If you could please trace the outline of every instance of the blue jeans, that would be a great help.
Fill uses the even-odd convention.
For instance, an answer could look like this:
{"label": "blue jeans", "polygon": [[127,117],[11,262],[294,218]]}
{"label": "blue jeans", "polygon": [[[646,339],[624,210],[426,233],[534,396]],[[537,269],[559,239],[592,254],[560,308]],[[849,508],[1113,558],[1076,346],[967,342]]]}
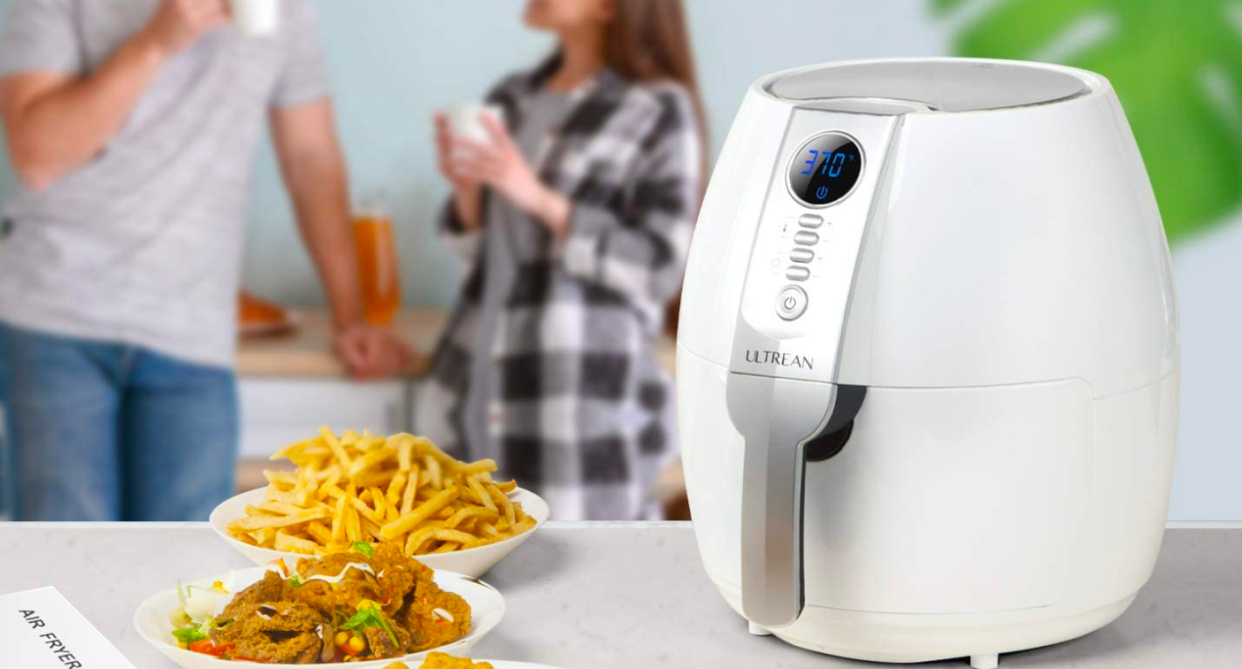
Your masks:
{"label": "blue jeans", "polygon": [[137,347],[72,339],[0,324],[0,405],[4,406],[7,474],[0,484],[18,521],[206,521],[212,508],[233,493],[239,429],[235,375],[230,370],[183,363]]}

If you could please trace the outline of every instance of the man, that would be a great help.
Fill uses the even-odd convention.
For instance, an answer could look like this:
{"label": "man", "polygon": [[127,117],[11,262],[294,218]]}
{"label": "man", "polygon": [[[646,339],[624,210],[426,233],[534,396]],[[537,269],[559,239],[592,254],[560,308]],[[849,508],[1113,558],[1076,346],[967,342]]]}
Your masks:
{"label": "man", "polygon": [[362,324],[344,165],[335,132],[325,68],[310,0],[282,0],[280,28],[270,35],[246,36],[231,27],[227,0],[15,0],[0,39],[0,109],[12,162],[25,188],[6,205],[0,252],[0,401],[5,405],[15,481],[18,520],[205,520],[213,506],[231,494],[238,428],[232,358],[241,245],[254,150],[266,116],[302,234],[314,258],[333,309],[337,350],[356,377],[381,376],[403,366],[408,352],[395,338]]}

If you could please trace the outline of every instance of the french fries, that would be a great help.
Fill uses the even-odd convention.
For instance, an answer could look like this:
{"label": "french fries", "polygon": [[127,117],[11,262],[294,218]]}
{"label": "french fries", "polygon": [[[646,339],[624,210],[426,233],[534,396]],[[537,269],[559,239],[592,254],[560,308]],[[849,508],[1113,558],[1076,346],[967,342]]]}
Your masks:
{"label": "french fries", "polygon": [[316,437],[288,445],[272,456],[272,460],[288,459],[297,466],[296,472],[264,472],[269,484],[262,502],[246,508],[246,516],[227,526],[232,537],[249,544],[280,551],[319,556],[352,550],[357,542],[394,544],[410,555],[453,552],[501,541],[533,529],[537,523],[506,495],[516,489],[516,482],[494,482],[491,475],[498,467],[491,459],[466,464],[453,458],[424,438],[402,433],[387,438],[348,430],[338,435],[324,426]]}

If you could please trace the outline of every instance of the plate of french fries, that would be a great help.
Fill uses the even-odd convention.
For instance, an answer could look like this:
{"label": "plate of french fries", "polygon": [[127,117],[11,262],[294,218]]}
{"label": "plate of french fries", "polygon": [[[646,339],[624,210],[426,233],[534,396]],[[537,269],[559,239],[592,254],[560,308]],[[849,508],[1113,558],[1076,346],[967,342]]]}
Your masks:
{"label": "plate of french fries", "polygon": [[291,565],[302,557],[363,550],[390,543],[432,568],[479,577],[529,538],[549,518],[550,510],[542,498],[518,487],[515,481],[494,481],[495,461],[462,462],[445,453],[426,438],[403,433],[387,437],[347,430],[338,435],[326,426],[316,436],[287,446],[271,456],[273,461],[290,460],[297,470],[265,472],[269,486],[232,497],[214,510],[209,522],[219,535],[259,566],[284,558]]}

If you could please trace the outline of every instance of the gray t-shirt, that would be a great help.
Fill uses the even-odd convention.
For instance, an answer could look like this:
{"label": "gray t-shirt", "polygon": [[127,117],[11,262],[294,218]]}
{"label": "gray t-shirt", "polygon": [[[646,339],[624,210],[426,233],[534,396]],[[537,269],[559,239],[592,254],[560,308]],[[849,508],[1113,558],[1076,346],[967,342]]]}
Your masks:
{"label": "gray t-shirt", "polygon": [[[4,216],[11,221],[11,232],[0,243],[0,319],[14,325],[63,335],[143,346],[186,361],[231,367],[235,336],[235,309],[243,235],[255,150],[269,109],[306,104],[328,96],[329,87],[313,9],[308,0],[283,0],[280,28],[273,36],[245,37],[228,25],[216,30],[165,64],[119,131],[96,157],[40,192],[22,191],[3,205]],[[0,34],[0,76],[41,70],[88,77],[149,20],[160,0],[15,0]]]}
{"label": "gray t-shirt", "polygon": [[[499,447],[489,430],[494,424],[489,418],[491,400],[495,397],[496,367],[491,353],[497,344],[498,321],[523,259],[534,256],[542,238],[537,229],[539,224],[501,195],[490,197],[484,224],[486,228],[483,253],[480,261],[486,263],[485,282],[480,309],[477,349],[478,354],[473,357],[469,390],[465,405],[466,418],[464,422],[473,457],[502,460]],[[533,165],[537,164],[552,131],[560,126],[573,108],[573,99],[568,95],[540,90],[524,103],[521,124],[515,133],[514,141],[525,159]]]}

